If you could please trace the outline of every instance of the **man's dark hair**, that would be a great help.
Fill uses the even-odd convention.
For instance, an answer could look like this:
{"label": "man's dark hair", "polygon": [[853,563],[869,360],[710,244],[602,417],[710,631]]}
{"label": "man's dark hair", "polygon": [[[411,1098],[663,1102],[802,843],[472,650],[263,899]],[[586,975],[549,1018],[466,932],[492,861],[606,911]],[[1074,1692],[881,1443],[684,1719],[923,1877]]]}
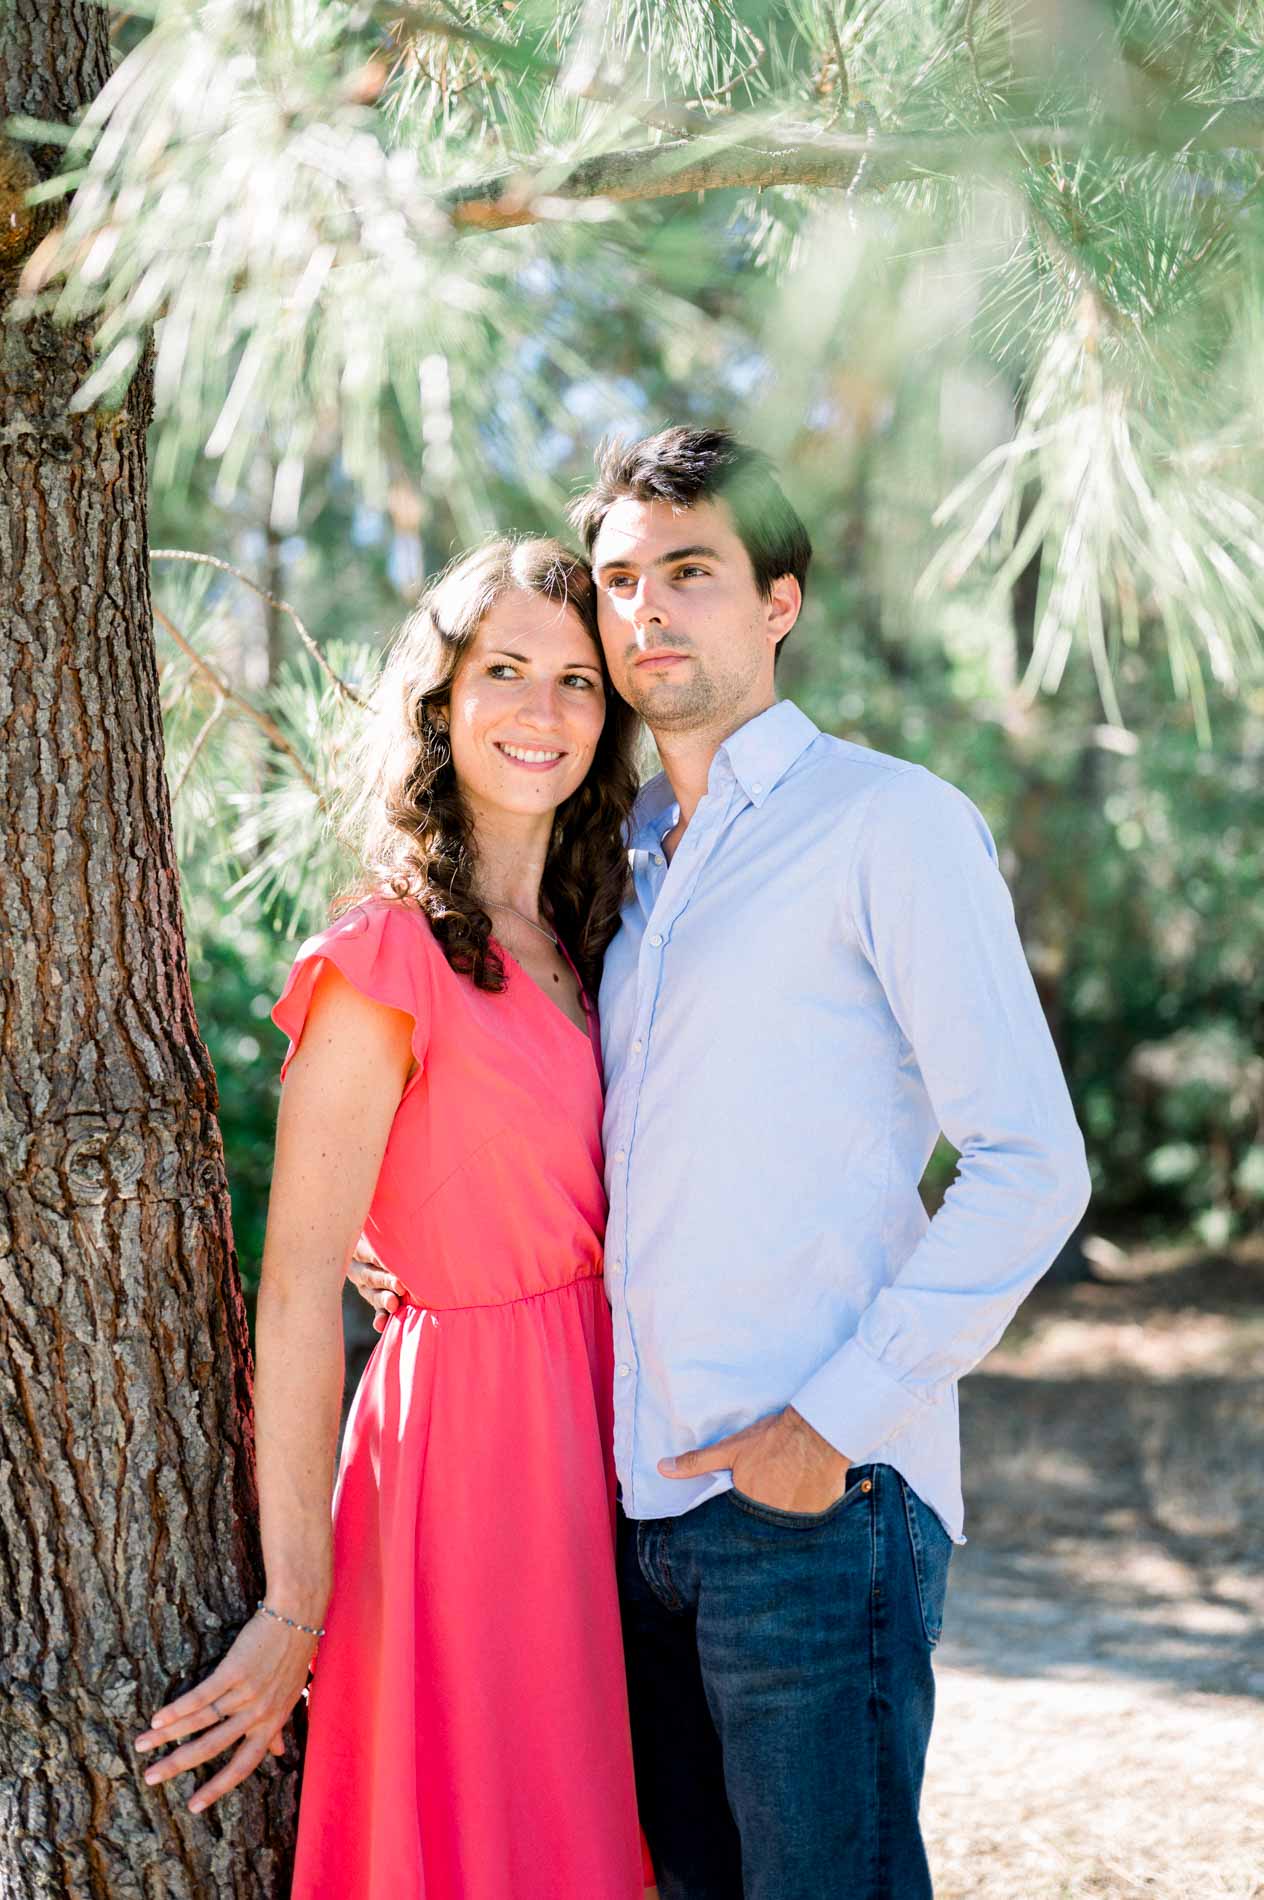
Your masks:
{"label": "man's dark hair", "polygon": [[783,492],[770,457],[741,443],[727,430],[675,426],[633,443],[608,438],[597,448],[597,478],[592,488],[570,506],[569,517],[590,555],[605,517],[616,500],[627,498],[648,503],[662,500],[683,509],[718,500],[726,505],[749,557],[760,594],[768,599],[775,579],[790,573],[804,589],[812,551],[807,529]]}

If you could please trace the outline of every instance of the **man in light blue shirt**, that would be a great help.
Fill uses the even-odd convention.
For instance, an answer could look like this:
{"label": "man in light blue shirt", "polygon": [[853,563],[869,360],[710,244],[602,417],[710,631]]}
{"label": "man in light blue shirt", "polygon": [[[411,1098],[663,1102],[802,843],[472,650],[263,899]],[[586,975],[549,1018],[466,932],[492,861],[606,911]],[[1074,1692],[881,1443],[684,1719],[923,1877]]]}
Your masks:
{"label": "man in light blue shirt", "polygon": [[[774,688],[775,659],[798,614],[811,546],[766,460],[719,431],[677,430],[603,452],[596,485],[573,512],[596,569],[602,642],[615,686],[649,722],[665,770],[642,791],[630,835],[632,888],[601,984],[609,1211],[606,1269],[615,1330],[616,1459],[621,1488],[620,1569],[639,1798],[664,1900],[922,1900],[932,1891],[916,1815],[934,1698],[929,1656],[939,1635],[951,1542],[962,1538],[956,1383],[991,1347],[1081,1215],[1089,1192],[1082,1144],[985,823],[964,795],[922,768],[824,735]],[[930,1222],[917,1187],[940,1128],[961,1152],[958,1176]]]}

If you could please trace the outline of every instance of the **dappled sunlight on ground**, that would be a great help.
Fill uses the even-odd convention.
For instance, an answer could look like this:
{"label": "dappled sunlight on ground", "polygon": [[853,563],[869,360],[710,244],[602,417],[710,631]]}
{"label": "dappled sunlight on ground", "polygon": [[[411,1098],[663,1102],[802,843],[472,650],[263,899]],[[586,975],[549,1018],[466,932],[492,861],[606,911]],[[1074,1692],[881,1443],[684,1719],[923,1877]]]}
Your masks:
{"label": "dappled sunlight on ground", "polygon": [[1264,1248],[1221,1259],[1136,1253],[1105,1282],[1040,1292],[962,1396],[969,1545],[957,1553],[940,1661],[940,1712],[927,1775],[926,1816],[939,1900],[1078,1900],[1079,1895],[1185,1900],[1264,1895],[1264,1469]]}
{"label": "dappled sunlight on ground", "polygon": [[928,1778],[925,1815],[938,1900],[1075,1900],[1082,1896],[1162,1896],[1162,1900],[1212,1900],[1212,1896],[1251,1897],[1264,1892],[1264,1816],[1257,1771],[1264,1747],[1264,1710],[1255,1702],[1165,1690],[1101,1672],[1076,1680],[992,1678],[948,1667],[941,1674],[938,1726]]}

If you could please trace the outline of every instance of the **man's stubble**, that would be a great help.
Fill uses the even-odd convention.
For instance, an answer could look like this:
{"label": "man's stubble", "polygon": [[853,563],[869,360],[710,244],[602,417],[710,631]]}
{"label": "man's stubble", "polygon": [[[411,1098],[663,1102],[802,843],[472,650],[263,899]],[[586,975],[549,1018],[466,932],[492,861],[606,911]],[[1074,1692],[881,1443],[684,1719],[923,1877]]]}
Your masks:
{"label": "man's stubble", "polygon": [[[718,695],[713,681],[698,668],[689,681],[677,683],[667,681],[647,682],[643,691],[630,690],[625,695],[633,708],[645,721],[653,733],[682,733],[704,728],[714,720]],[[639,686],[634,675],[632,685]]]}
{"label": "man's stubble", "polygon": [[754,664],[744,672],[710,672],[694,657],[690,678],[681,682],[665,680],[640,682],[633,666],[623,695],[634,710],[644,719],[652,734],[678,735],[726,728],[731,731],[742,706],[746,704],[759,675],[759,664]]}

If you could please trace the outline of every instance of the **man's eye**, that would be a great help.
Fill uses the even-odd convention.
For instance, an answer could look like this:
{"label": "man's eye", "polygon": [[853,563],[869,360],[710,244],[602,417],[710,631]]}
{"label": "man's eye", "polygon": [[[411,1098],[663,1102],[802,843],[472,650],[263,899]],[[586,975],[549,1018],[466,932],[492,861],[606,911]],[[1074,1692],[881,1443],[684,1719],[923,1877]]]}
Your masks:
{"label": "man's eye", "polygon": [[631,584],[631,577],[626,575],[617,575],[607,579],[606,585],[611,590],[627,586]]}
{"label": "man's eye", "polygon": [[677,570],[677,578],[705,577],[708,571],[702,567],[694,565],[689,565]]}

